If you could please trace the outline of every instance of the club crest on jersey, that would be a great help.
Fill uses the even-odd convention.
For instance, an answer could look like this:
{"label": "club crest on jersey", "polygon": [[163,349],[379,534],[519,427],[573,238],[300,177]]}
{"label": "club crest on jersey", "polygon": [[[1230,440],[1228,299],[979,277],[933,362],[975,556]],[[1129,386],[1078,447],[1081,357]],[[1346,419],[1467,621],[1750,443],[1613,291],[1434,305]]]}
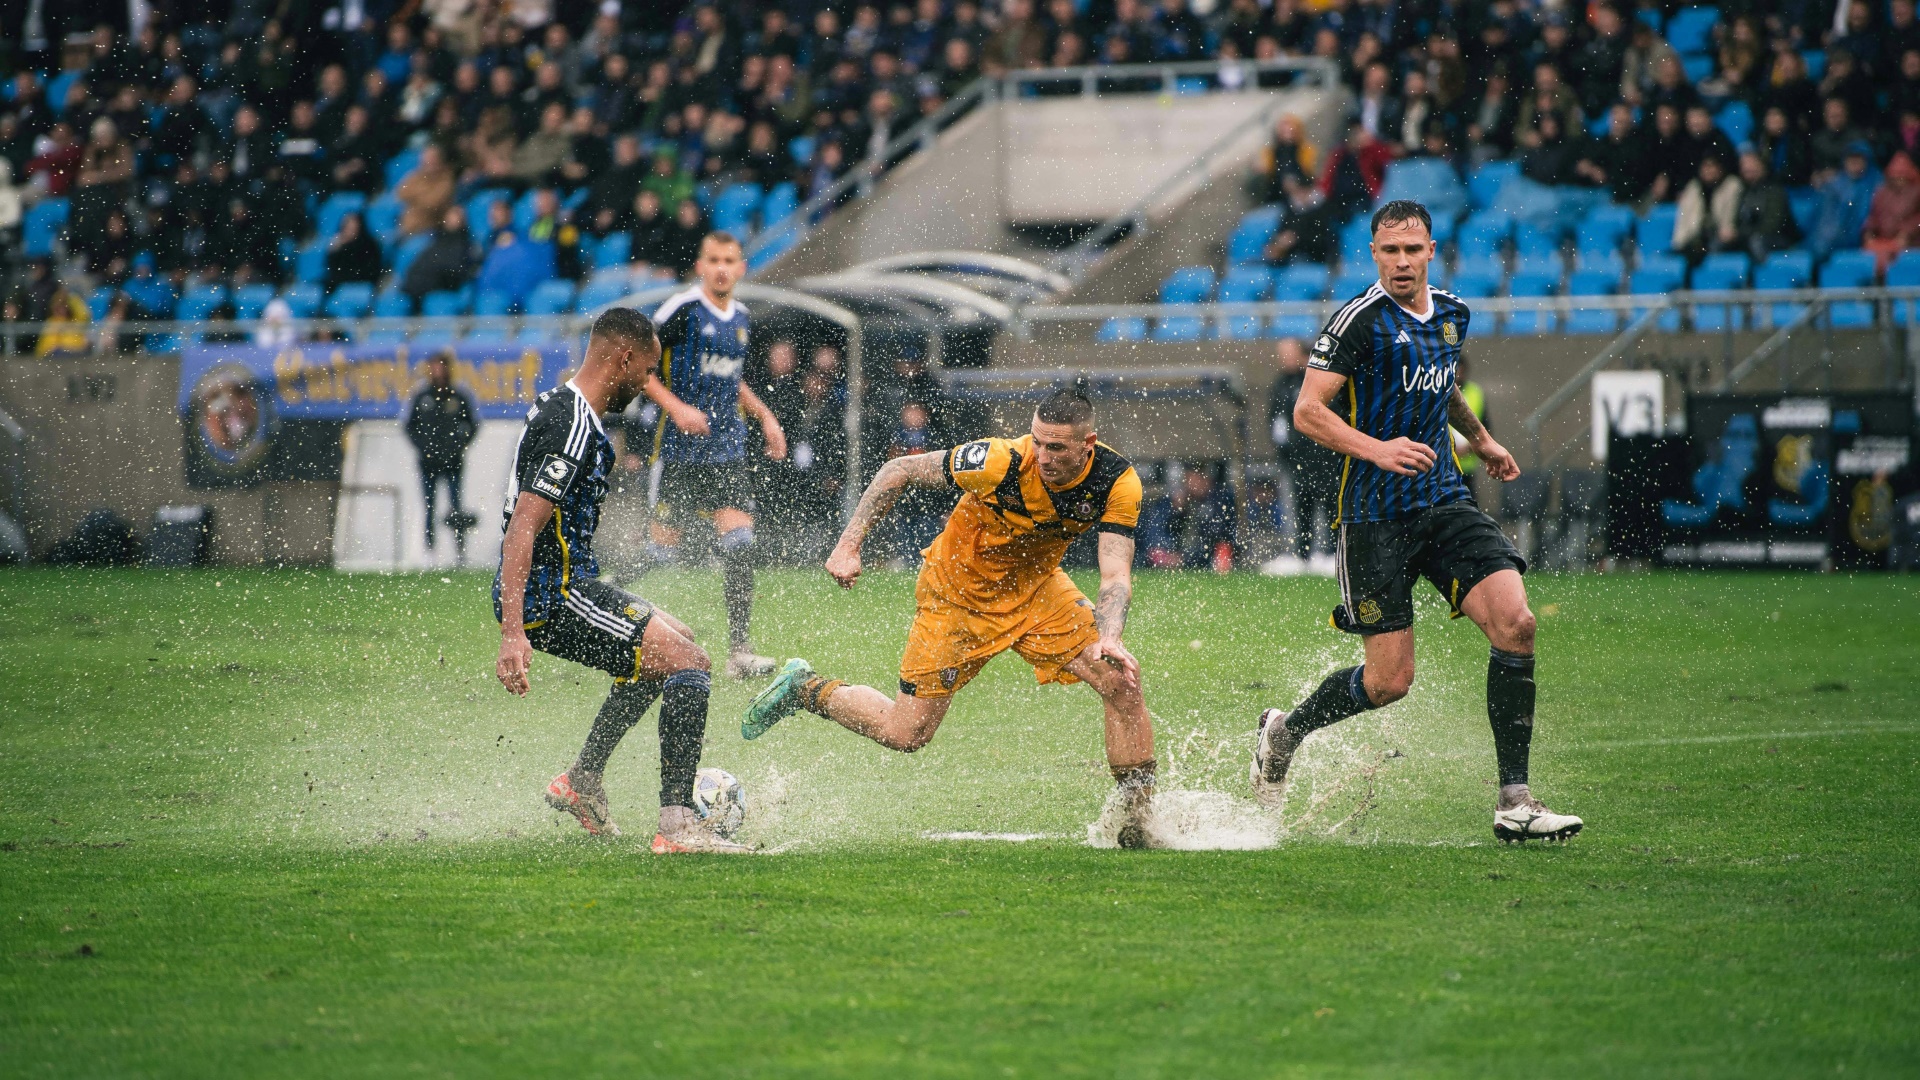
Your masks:
{"label": "club crest on jersey", "polygon": [[748,330],[744,327],[738,327],[735,332],[739,343],[745,345],[748,340]]}
{"label": "club crest on jersey", "polygon": [[1458,345],[1460,341],[1460,335],[1452,320],[1444,321],[1441,328],[1443,340],[1450,346]]}

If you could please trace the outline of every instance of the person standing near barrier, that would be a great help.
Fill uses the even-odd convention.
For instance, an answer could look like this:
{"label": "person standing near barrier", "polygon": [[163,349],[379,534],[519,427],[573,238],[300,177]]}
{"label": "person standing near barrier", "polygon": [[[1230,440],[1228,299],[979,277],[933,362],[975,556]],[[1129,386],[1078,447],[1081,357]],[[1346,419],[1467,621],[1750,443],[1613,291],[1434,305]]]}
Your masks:
{"label": "person standing near barrier", "polygon": [[1250,777],[1259,802],[1277,810],[1282,803],[1289,764],[1310,733],[1406,696],[1414,680],[1413,589],[1422,576],[1436,587],[1456,616],[1469,618],[1491,642],[1485,692],[1500,785],[1492,826],[1499,840],[1566,839],[1582,830],[1582,819],[1550,811],[1530,793],[1528,768],[1535,723],[1535,621],[1522,579],[1527,563],[1494,522],[1476,506],[1453,455],[1448,426],[1459,429],[1492,478],[1510,482],[1521,474],[1511,454],[1490,436],[1462,399],[1456,371],[1472,313],[1461,299],[1429,285],[1428,268],[1435,251],[1429,211],[1417,202],[1390,201],[1373,215],[1371,248],[1380,280],[1337,310],[1315,342],[1294,416],[1299,432],[1344,456],[1339,489],[1338,576],[1341,602],[1331,614],[1334,627],[1363,638],[1365,664],[1335,671],[1291,711],[1267,709],[1260,716]]}
{"label": "person standing near barrier", "polygon": [[[1338,478],[1339,456],[1293,429],[1293,414],[1305,377],[1307,354],[1304,344],[1297,338],[1284,338],[1276,345],[1279,370],[1270,395],[1269,433],[1278,458],[1289,474],[1294,531],[1294,553],[1270,562],[1271,571],[1290,577],[1309,571],[1326,577],[1333,572],[1329,530],[1337,518],[1334,496]],[[1317,520],[1324,514],[1325,525]]]}
{"label": "person standing near barrier", "polygon": [[425,499],[425,539],[428,549],[435,548],[434,519],[438,485],[444,480],[448,491],[447,525],[460,535],[467,520],[461,508],[461,487],[465,452],[478,434],[478,410],[470,391],[453,383],[452,352],[444,350],[427,361],[427,382],[416,391],[407,404],[403,427],[418,456]]}

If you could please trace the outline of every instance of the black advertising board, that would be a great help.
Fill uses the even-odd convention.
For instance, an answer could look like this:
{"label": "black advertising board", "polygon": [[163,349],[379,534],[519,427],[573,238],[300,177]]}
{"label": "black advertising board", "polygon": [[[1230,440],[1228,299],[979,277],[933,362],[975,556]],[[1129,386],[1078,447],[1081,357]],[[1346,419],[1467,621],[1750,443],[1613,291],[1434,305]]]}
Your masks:
{"label": "black advertising board", "polygon": [[1661,500],[1662,560],[1672,565],[1831,566],[1884,566],[1896,499],[1912,486],[1912,405],[1904,396],[1881,394],[1690,395],[1687,406],[1690,458],[1682,492]]}

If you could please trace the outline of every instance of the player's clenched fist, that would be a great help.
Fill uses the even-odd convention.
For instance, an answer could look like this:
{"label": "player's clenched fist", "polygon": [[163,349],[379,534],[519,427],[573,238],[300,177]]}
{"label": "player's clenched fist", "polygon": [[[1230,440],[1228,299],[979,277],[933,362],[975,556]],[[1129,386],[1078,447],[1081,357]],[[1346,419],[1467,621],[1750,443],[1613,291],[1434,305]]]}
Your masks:
{"label": "player's clenched fist", "polygon": [[863,570],[861,560],[858,552],[849,552],[836,548],[830,555],[825,565],[827,572],[844,588],[851,589]]}
{"label": "player's clenched fist", "polygon": [[524,634],[504,635],[496,668],[497,677],[507,690],[519,696],[525,696],[529,690],[528,673],[532,650],[529,642]]}
{"label": "player's clenched fist", "polygon": [[1488,475],[1498,481],[1506,482],[1517,478],[1521,471],[1511,453],[1498,443],[1488,439],[1479,454],[1485,464]]}
{"label": "player's clenched fist", "polygon": [[1436,460],[1436,455],[1432,448],[1426,444],[1406,437],[1399,437],[1384,443],[1382,451],[1373,463],[1382,469],[1404,476],[1411,476],[1423,473],[1432,467]]}

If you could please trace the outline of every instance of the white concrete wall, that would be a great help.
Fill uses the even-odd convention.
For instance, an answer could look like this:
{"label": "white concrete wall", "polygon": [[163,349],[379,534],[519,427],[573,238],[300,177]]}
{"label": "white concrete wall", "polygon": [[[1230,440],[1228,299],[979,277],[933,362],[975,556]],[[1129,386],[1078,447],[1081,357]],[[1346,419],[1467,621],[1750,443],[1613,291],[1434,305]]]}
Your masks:
{"label": "white concrete wall", "polygon": [[[425,505],[416,455],[397,420],[357,421],[346,432],[337,515],[333,532],[334,568],[347,571],[439,570],[455,566],[454,536],[442,523],[436,523],[436,548],[428,550],[424,536]],[[471,567],[496,567],[501,549],[500,519],[513,456],[524,424],[520,421],[483,420],[477,438],[467,452],[461,506],[480,520],[468,536],[464,565]],[[447,510],[443,487],[437,515],[443,520]]]}

